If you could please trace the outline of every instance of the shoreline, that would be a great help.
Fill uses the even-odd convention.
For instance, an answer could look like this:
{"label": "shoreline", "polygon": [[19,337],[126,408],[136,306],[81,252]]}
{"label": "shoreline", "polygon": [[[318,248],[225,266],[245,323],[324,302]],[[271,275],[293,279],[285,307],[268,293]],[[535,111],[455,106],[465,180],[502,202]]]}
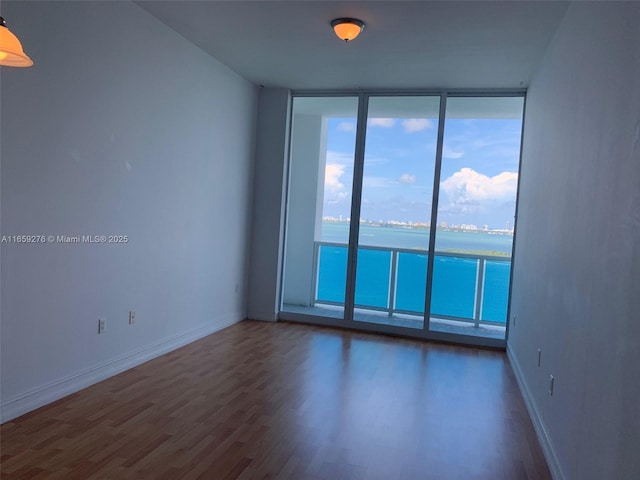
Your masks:
{"label": "shoreline", "polygon": [[[494,235],[505,235],[514,236],[514,229],[488,229],[480,228],[475,225],[465,225],[455,226],[436,226],[436,231],[445,231],[465,233],[473,233],[475,234],[482,233]],[[409,223],[392,221],[382,222],[360,221],[360,226],[364,226],[378,228],[384,228],[404,230],[417,230],[430,231],[431,227],[425,224],[413,224]],[[350,222],[346,220],[329,220],[323,219],[321,224],[342,225],[349,226]]]}

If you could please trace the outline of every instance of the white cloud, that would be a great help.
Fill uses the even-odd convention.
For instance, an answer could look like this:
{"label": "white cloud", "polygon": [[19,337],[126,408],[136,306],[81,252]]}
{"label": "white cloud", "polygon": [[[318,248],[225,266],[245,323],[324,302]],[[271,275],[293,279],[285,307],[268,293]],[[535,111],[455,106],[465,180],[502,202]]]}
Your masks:
{"label": "white cloud", "polygon": [[503,172],[495,176],[491,177],[481,174],[470,168],[463,168],[455,173],[441,183],[441,190],[446,193],[451,203],[455,205],[474,205],[478,206],[486,202],[497,201],[511,200],[515,198],[517,186],[518,174],[513,172]]}
{"label": "white cloud", "polygon": [[328,205],[334,205],[341,204],[350,199],[350,190],[344,183],[351,183],[351,177],[354,159],[352,154],[333,151],[327,151],[326,158],[324,182],[324,202]]}
{"label": "white cloud", "polygon": [[333,163],[329,164],[328,162],[325,167],[325,190],[334,191],[339,191],[345,188],[344,184],[341,182],[341,178],[344,174],[345,166],[343,165]]}
{"label": "white cloud", "polygon": [[400,183],[409,184],[414,184],[416,181],[416,177],[417,176],[406,173],[404,173],[399,177],[399,181]]}
{"label": "white cloud", "polygon": [[370,118],[368,122],[369,126],[376,127],[390,128],[394,126],[396,122],[396,120],[392,118]]}
{"label": "white cloud", "polygon": [[464,151],[457,149],[452,148],[445,144],[443,147],[443,157],[446,158],[456,159],[460,158],[464,156]]}
{"label": "white cloud", "polygon": [[433,127],[433,123],[431,120],[424,118],[413,118],[402,121],[402,125],[405,132],[410,133],[421,131]]}
{"label": "white cloud", "polygon": [[352,122],[340,122],[342,123],[338,124],[337,129],[342,132],[351,132],[355,131],[355,124]]}
{"label": "white cloud", "polygon": [[331,164],[348,165],[352,166],[354,162],[354,154],[345,153],[333,151],[327,151],[326,158],[326,163],[327,165]]}
{"label": "white cloud", "polygon": [[349,192],[338,192],[334,197],[327,199],[326,200],[327,204],[332,205],[336,205],[342,203],[347,199],[350,197],[348,193]]}
{"label": "white cloud", "polygon": [[363,176],[363,186],[371,188],[382,188],[387,187],[390,183],[390,179],[385,177],[367,176]]}
{"label": "white cloud", "polygon": [[388,163],[389,161],[390,160],[386,157],[380,156],[373,154],[367,154],[366,152],[365,157],[365,164],[368,168],[369,167],[376,165],[383,165]]}

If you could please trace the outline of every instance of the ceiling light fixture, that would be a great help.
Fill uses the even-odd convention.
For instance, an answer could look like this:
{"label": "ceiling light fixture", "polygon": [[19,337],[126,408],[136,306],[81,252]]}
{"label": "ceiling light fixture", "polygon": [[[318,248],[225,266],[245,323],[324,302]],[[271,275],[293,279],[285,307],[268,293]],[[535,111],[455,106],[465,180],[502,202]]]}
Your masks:
{"label": "ceiling light fixture", "polygon": [[361,33],[365,26],[364,22],[360,20],[352,18],[339,18],[332,21],[331,25],[338,38],[347,42],[356,38]]}
{"label": "ceiling light fixture", "polygon": [[5,20],[0,15],[0,65],[16,67],[28,67],[33,65],[33,62],[24,52],[21,44],[17,37],[7,28]]}

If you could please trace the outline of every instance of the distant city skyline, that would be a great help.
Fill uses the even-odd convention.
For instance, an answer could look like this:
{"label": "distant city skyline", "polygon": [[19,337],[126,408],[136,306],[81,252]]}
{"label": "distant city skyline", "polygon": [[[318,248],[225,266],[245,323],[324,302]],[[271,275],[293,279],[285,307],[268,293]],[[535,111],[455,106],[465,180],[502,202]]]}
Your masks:
{"label": "distant city skyline", "polygon": [[[449,224],[448,222],[442,221],[437,224],[435,228],[444,229],[471,231],[486,231],[506,233],[513,233],[514,227],[512,223],[507,221],[503,228],[490,228],[488,224],[481,225],[469,224]],[[360,218],[360,224],[379,226],[398,227],[421,228],[428,229],[432,226],[427,222],[419,222],[395,220],[394,219],[373,221],[368,219]],[[343,217],[323,216],[321,221],[332,223],[350,223],[350,217]]]}
{"label": "distant city skyline", "polygon": [[[495,230],[512,228],[514,221],[520,145],[521,120],[505,119],[448,119],[446,123],[443,149],[437,224],[470,225]],[[395,222],[430,223],[437,134],[437,119],[419,118],[369,118],[367,128],[361,210],[361,219],[373,222]],[[323,216],[350,218],[356,123],[354,118],[329,118],[328,129]]]}

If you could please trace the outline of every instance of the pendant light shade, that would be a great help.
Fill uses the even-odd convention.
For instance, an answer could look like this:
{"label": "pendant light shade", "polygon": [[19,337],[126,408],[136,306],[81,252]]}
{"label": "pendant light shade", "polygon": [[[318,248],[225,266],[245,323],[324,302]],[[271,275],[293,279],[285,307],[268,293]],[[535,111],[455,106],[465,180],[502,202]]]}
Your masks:
{"label": "pendant light shade", "polygon": [[4,18],[0,17],[0,65],[16,67],[28,67],[33,65],[33,62],[24,52],[21,44],[17,37],[7,28]]}
{"label": "pendant light shade", "polygon": [[334,30],[335,34],[342,40],[346,42],[354,39],[361,33],[365,26],[364,22],[360,20],[351,18],[339,18],[332,21],[331,25]]}

